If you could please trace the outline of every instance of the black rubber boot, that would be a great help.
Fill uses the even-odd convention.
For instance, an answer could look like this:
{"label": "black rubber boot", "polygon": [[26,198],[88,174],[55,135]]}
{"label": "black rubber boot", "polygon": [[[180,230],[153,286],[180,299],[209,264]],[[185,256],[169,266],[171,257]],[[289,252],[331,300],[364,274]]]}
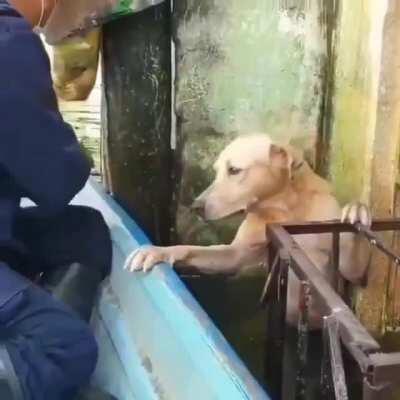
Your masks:
{"label": "black rubber boot", "polygon": [[100,272],[79,263],[74,263],[67,266],[59,267],[50,272],[48,272],[42,277],[41,286],[52,293],[54,297],[60,300],[78,314],[84,321],[89,321],[98,289],[103,277]]}

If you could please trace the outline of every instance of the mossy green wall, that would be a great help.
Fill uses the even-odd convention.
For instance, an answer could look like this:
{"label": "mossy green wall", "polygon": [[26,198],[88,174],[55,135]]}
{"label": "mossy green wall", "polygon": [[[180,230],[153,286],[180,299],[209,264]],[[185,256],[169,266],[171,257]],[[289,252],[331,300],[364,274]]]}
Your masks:
{"label": "mossy green wall", "polygon": [[[343,202],[360,199],[369,204],[374,218],[395,216],[398,211],[395,180],[398,173],[400,112],[399,102],[400,88],[400,50],[399,29],[400,7],[397,0],[355,0],[351,2],[341,1],[336,35],[335,86],[333,101],[330,174],[339,199]],[[398,326],[400,313],[396,296],[400,282],[387,257],[378,252],[374,252],[369,270],[367,288],[357,290],[356,303],[356,312],[363,323],[374,335],[379,336],[388,328]],[[389,232],[382,237],[391,245],[396,244]]]}
{"label": "mossy green wall", "polygon": [[197,242],[216,242],[222,239],[229,240],[230,234],[221,234],[218,228],[203,225],[188,210],[189,203],[212,181],[212,164],[220,149],[238,133],[267,132],[275,139],[284,142],[292,141],[309,150],[312,159],[315,141],[319,127],[322,92],[322,78],[326,57],[326,50],[322,12],[319,0],[307,2],[291,1],[282,2],[282,7],[277,0],[200,0],[175,1],[177,78],[176,87],[176,112],[178,120],[177,139],[178,153],[182,154],[180,184],[177,190],[177,200],[179,204],[178,225],[180,241]]}
{"label": "mossy green wall", "polygon": [[373,0],[354,0],[350,2],[341,1],[336,34],[335,69],[335,87],[333,101],[331,154],[330,165],[331,178],[339,198],[343,203],[357,199],[362,199],[368,202],[370,190],[372,151],[375,132],[382,38],[384,13],[386,8],[385,1],[377,3]]}

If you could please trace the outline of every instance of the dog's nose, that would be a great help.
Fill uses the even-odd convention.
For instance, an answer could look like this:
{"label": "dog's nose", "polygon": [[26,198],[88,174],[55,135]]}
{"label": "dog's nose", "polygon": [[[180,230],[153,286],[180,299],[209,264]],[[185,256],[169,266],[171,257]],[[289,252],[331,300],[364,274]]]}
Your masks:
{"label": "dog's nose", "polygon": [[191,209],[199,215],[199,216],[204,217],[205,209],[205,205],[204,201],[197,199],[192,203],[191,208]]}

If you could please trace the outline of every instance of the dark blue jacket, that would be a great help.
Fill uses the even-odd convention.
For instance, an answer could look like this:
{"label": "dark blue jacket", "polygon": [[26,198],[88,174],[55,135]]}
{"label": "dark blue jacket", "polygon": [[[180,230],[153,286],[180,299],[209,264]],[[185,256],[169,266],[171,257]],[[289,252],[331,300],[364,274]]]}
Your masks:
{"label": "dark blue jacket", "polygon": [[0,246],[13,241],[12,227],[15,216],[18,211],[21,197],[27,197],[34,201],[44,214],[55,213],[65,207],[86,182],[90,169],[88,161],[82,152],[72,129],[62,120],[52,86],[49,60],[40,39],[32,30],[31,26],[4,0],[0,0]]}

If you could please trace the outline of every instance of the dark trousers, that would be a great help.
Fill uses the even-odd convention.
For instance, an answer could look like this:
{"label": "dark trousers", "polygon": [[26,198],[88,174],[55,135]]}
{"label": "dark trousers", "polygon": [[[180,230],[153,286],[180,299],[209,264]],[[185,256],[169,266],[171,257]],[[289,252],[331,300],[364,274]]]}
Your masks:
{"label": "dark trousers", "polygon": [[111,263],[111,244],[108,230],[101,216],[97,211],[84,207],[69,206],[62,214],[49,218],[43,218],[35,207],[23,210],[18,218],[15,230],[15,237],[23,244],[24,252],[13,252],[7,256],[14,269],[18,269],[21,274],[11,271],[6,264],[0,262],[0,280],[5,286],[3,299],[0,295],[0,323],[3,343],[8,351],[22,390],[24,400],[70,400],[76,393],[79,387],[88,382],[95,367],[97,356],[96,342],[87,324],[74,314],[72,310],[45,290],[27,280],[23,275],[34,278],[43,273],[44,277],[60,267],[75,263],[83,264],[93,273],[103,277],[108,274]]}
{"label": "dark trousers", "polygon": [[15,263],[18,267],[20,273],[34,279],[38,274],[50,272],[56,268],[74,263],[80,263],[92,269],[93,273],[100,274],[103,278],[108,275],[111,265],[111,243],[109,230],[101,214],[96,210],[88,207],[78,206],[69,206],[60,214],[50,217],[43,217],[36,207],[27,208],[22,210],[17,219],[15,230],[15,238],[23,244],[22,261]]}

